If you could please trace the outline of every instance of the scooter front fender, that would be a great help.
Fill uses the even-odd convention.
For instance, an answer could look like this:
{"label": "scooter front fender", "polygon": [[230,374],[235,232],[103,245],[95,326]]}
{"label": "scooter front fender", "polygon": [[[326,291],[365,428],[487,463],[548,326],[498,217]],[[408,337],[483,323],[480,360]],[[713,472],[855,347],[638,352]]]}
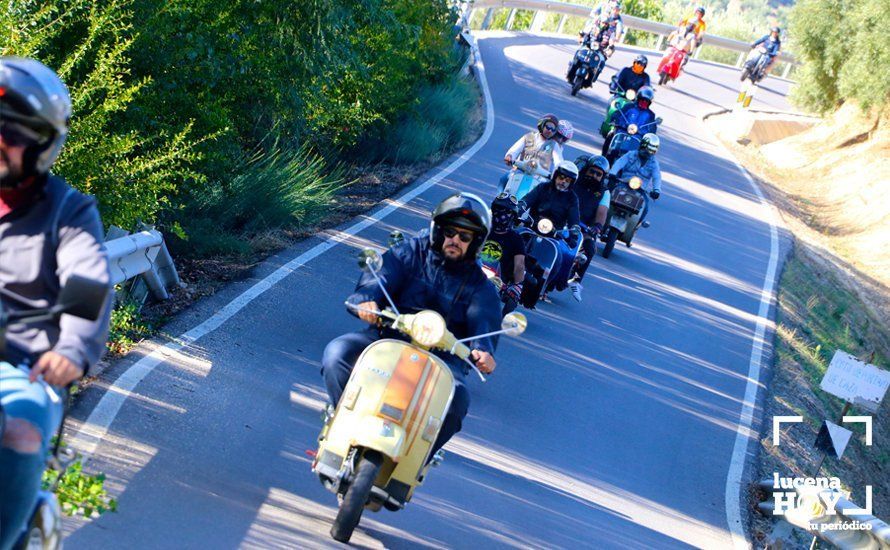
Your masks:
{"label": "scooter front fender", "polygon": [[383,418],[372,416],[363,416],[358,423],[358,428],[354,433],[351,442],[352,446],[375,450],[397,462],[402,453],[402,447],[405,440],[405,430],[400,426]]}

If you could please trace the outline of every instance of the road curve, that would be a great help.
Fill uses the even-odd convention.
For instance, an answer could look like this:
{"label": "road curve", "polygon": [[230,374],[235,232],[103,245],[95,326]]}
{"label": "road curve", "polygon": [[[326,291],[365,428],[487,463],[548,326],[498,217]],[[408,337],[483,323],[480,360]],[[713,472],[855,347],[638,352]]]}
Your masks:
{"label": "road curve", "polygon": [[[446,447],[446,462],[431,475],[404,512],[367,514],[352,542],[367,548],[466,547],[616,548],[731,547],[724,492],[745,393],[764,279],[772,255],[770,213],[731,160],[700,124],[702,114],[732,105],[739,86],[736,70],[693,61],[678,82],[657,91],[655,110],[664,120],[660,157],[665,183],[662,195],[633,248],[618,247],[610,260],[595,259],[586,279],[583,304],[563,293],[531,315],[529,329],[520,340],[501,340],[498,371],[486,385],[471,381],[472,404],[463,431]],[[456,188],[492,197],[505,149],[546,111],[573,121],[577,130],[566,157],[600,150],[598,128],[608,95],[602,82],[572,98],[562,75],[575,47],[569,40],[523,34],[483,33],[479,41],[495,114],[491,136],[469,160],[380,221],[349,237],[336,230],[305,241],[263,263],[250,280],[234,284],[178,316],[165,330],[182,340],[156,360],[145,359],[151,344],[114,365],[78,402],[69,425],[74,448],[91,450],[89,434],[97,431],[84,422],[104,397],[123,393],[127,399],[96,446],[89,468],[104,472],[121,510],[90,522],[67,520],[68,548],[297,548],[337,546],[327,535],[337,502],[308,470],[324,396],[318,361],[328,340],[361,325],[341,307],[357,276],[355,248],[384,241],[393,227],[413,232],[425,226],[429,209]],[[787,82],[769,79],[753,105],[786,110]],[[247,302],[240,295],[295,258],[301,265]],[[619,50],[609,62],[602,81],[629,62],[636,52]],[[138,379],[145,375],[130,393],[112,387],[116,380]],[[235,312],[223,322],[199,325],[219,310]],[[344,243],[313,249],[332,235]]]}

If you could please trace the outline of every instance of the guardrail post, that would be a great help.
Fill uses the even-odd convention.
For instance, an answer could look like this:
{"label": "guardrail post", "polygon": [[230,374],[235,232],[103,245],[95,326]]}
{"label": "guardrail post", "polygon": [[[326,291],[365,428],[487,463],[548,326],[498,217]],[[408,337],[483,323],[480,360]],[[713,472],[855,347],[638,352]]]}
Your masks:
{"label": "guardrail post", "polygon": [[490,28],[494,13],[494,8],[488,8],[485,15],[481,25],[481,30],[487,30]]}
{"label": "guardrail post", "polygon": [[530,32],[541,32],[546,16],[546,12],[542,11],[536,11],[533,17],[530,28]]}
{"label": "guardrail post", "polygon": [[558,33],[556,34],[562,34],[567,17],[564,13],[560,18],[556,32]]}
{"label": "guardrail post", "polygon": [[510,10],[506,23],[505,29],[508,30],[512,30],[512,28],[514,21],[515,15],[517,10],[515,8]]}
{"label": "guardrail post", "polygon": [[693,55],[693,59],[698,59],[700,55],[700,53],[702,49],[701,47],[696,47]]}
{"label": "guardrail post", "polygon": [[788,78],[788,76],[790,72],[792,67],[792,63],[786,63],[786,65],[784,69],[782,74],[782,78]]}
{"label": "guardrail post", "polygon": [[664,43],[665,37],[664,35],[659,35],[658,41],[657,42],[655,48],[656,51],[661,51]]}
{"label": "guardrail post", "polygon": [[740,52],[739,56],[735,65],[735,67],[740,68],[746,56],[746,52]]}

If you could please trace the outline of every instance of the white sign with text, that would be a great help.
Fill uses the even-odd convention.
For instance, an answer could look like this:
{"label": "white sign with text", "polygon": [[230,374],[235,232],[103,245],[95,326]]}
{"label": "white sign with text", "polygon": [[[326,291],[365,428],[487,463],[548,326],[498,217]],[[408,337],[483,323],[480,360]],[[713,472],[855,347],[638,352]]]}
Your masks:
{"label": "white sign with text", "polygon": [[848,353],[837,350],[819,386],[825,391],[871,412],[877,412],[881,402],[890,384],[890,372],[860,361]]}

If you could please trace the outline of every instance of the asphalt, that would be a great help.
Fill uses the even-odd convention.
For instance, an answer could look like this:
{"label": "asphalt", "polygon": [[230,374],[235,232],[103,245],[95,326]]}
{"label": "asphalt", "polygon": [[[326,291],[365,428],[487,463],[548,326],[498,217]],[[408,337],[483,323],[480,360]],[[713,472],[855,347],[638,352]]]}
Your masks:
{"label": "asphalt", "polygon": [[[595,258],[584,282],[584,301],[578,304],[565,292],[529,315],[529,329],[520,339],[502,339],[496,372],[486,384],[471,380],[472,404],[462,432],[446,447],[447,457],[403,512],[367,513],[352,541],[357,547],[542,548],[619,548],[730,547],[725,499],[726,481],[746,386],[756,318],[771,251],[767,208],[701,123],[703,114],[732,106],[738,90],[738,71],[691,61],[680,80],[656,92],[655,112],[661,117],[663,193],[650,214],[652,227],[641,232],[630,250],[619,243],[611,259]],[[328,340],[361,326],[341,305],[357,279],[356,251],[369,243],[384,243],[391,228],[414,232],[426,226],[431,206],[458,188],[493,197],[504,151],[546,111],[572,121],[577,129],[566,156],[598,151],[602,142],[597,130],[608,99],[605,82],[637,53],[618,50],[598,83],[573,98],[562,76],[576,46],[568,40],[490,32],[479,41],[496,117],[492,136],[468,162],[386,218],[307,262],[251,301],[220,326],[163,359],[129,394],[87,467],[104,473],[120,510],[91,521],[66,520],[68,548],[308,548],[338,546],[327,535],[337,502],[309,471],[324,393],[318,362]],[[179,315],[165,330],[175,336],[191,329],[270,273],[331,236],[337,230],[307,240],[263,263],[250,280],[237,283]],[[72,412],[69,432],[76,432],[112,383],[152,349],[147,344],[109,369]],[[752,107],[786,110],[788,82],[767,80]]]}

